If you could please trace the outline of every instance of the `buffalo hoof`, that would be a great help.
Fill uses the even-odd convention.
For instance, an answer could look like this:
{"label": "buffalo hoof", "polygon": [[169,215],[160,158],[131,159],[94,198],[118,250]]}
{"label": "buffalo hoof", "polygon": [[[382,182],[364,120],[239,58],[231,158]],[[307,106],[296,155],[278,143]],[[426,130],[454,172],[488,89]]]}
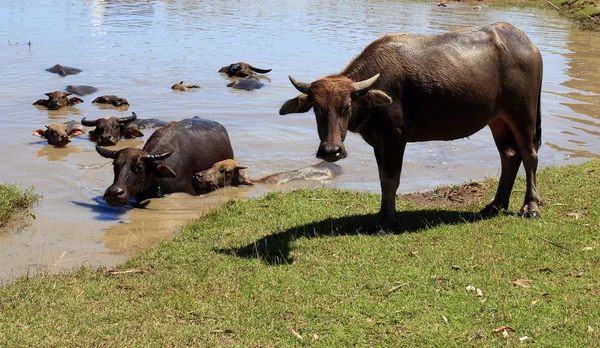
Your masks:
{"label": "buffalo hoof", "polygon": [[521,217],[534,219],[542,217],[539,211],[538,205],[534,203],[528,203],[530,204],[525,204],[521,209],[519,213]]}
{"label": "buffalo hoof", "polygon": [[482,209],[481,209],[479,213],[484,217],[493,217],[499,215],[502,210],[505,210],[505,208],[499,206],[493,202],[492,202]]}

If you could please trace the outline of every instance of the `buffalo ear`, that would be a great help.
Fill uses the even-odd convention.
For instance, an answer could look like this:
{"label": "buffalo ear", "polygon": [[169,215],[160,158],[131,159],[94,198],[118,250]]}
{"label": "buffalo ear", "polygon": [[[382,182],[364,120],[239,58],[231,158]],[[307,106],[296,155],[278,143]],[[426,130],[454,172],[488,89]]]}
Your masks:
{"label": "buffalo ear", "polygon": [[71,99],[70,97],[68,101],[70,105],[73,105],[85,102],[80,98],[76,97],[72,97]]}
{"label": "buffalo ear", "polygon": [[313,106],[311,102],[306,94],[302,94],[294,98],[289,100],[284,103],[279,112],[280,115],[285,115],[291,113],[304,113],[310,110]]}
{"label": "buffalo ear", "polygon": [[129,139],[137,137],[143,137],[144,135],[137,127],[132,126],[125,128],[123,131],[123,137]]}
{"label": "buffalo ear", "polygon": [[37,130],[32,133],[32,135],[37,136],[44,138],[45,138],[45,130],[41,129],[39,129]]}
{"label": "buffalo ear", "polygon": [[77,136],[81,135],[85,133],[84,130],[76,128],[72,128],[69,132],[69,135],[72,136]]}
{"label": "buffalo ear", "polygon": [[354,96],[355,98],[366,102],[371,106],[384,106],[388,105],[392,103],[392,98],[387,94],[383,91],[375,89],[373,89],[359,95]]}
{"label": "buffalo ear", "polygon": [[176,177],[176,173],[169,167],[168,166],[163,164],[158,164],[153,171],[155,177],[160,178],[174,178]]}

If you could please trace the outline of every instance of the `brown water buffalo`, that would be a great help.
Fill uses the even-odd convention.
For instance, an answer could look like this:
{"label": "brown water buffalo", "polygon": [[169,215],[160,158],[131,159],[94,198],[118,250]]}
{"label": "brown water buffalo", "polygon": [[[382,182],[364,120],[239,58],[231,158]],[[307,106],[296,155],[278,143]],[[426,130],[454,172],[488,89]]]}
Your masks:
{"label": "brown water buffalo", "polygon": [[98,97],[91,102],[94,104],[107,104],[112,105],[116,107],[125,106],[129,106],[129,102],[125,98],[121,98],[114,95],[104,95],[99,97]]}
{"label": "brown water buffalo", "polygon": [[46,126],[46,129],[38,129],[31,134],[42,138],[46,138],[49,144],[60,147],[67,145],[71,141],[71,137],[78,136],[85,132],[82,125],[78,122],[73,120],[68,122],[62,123],[54,123],[49,126]]}
{"label": "brown water buffalo", "polygon": [[181,91],[187,91],[191,89],[198,89],[202,88],[198,85],[184,84],[184,81],[179,82],[181,83],[174,84],[171,88],[172,90]]}
{"label": "brown water buffalo", "polygon": [[234,63],[223,67],[218,71],[226,74],[231,77],[247,77],[256,75],[255,72],[263,74],[271,71],[273,69],[260,69],[252,66],[252,65],[243,62]]}
{"label": "brown water buffalo", "polygon": [[98,90],[97,88],[92,86],[86,85],[69,85],[66,87],[66,91],[70,93],[75,94],[79,96],[83,96],[91,94],[97,92]]}
{"label": "brown water buffalo", "polygon": [[167,122],[155,119],[137,119],[136,113],[132,111],[132,115],[127,117],[106,117],[95,120],[88,120],[84,117],[81,122],[84,126],[95,127],[94,129],[89,131],[90,138],[95,141],[100,145],[104,146],[111,145],[116,145],[122,136],[127,139],[144,136],[140,129],[163,127],[167,125]]}
{"label": "brown water buffalo", "polygon": [[255,183],[270,184],[280,184],[294,180],[328,180],[333,178],[341,173],[341,167],[334,163],[330,163],[323,161],[317,164],[290,171],[281,172],[269,175],[256,179],[250,178],[246,171],[247,167],[241,165],[236,161],[232,159],[228,159],[215,163],[211,168],[195,174],[193,183],[197,192],[202,193],[207,193],[226,186],[254,185]]}
{"label": "brown water buffalo", "polygon": [[40,99],[33,103],[33,105],[40,105],[46,107],[50,110],[57,110],[63,107],[76,105],[83,102],[83,100],[77,97],[67,98],[73,93],[68,93],[60,91],[45,93],[46,96],[48,96],[48,99]]}
{"label": "brown water buffalo", "polygon": [[259,81],[255,76],[250,76],[250,77],[239,79],[232,82],[227,85],[227,87],[230,87],[236,89],[241,89],[249,91],[262,88],[265,85]]}
{"label": "brown water buffalo", "polygon": [[142,149],[132,148],[127,148],[116,151],[96,146],[97,152],[104,157],[113,159],[114,175],[114,183],[104,192],[104,200],[113,207],[120,207],[126,205],[131,198],[139,201],[175,192],[184,192],[194,195],[196,194],[192,181],[194,174],[212,167],[214,163],[234,156],[228,133],[222,125],[214,121],[198,118],[194,118],[172,123],[165,127],[158,129],[148,140]]}
{"label": "brown water buffalo", "polygon": [[59,65],[61,64],[56,64],[56,65],[50,68],[46,69],[46,71],[53,73],[59,74],[60,76],[75,75],[83,71],[82,70],[76,68],[65,66]]}
{"label": "brown water buffalo", "polygon": [[331,162],[347,157],[343,142],[348,130],[358,134],[373,148],[378,167],[382,193],[381,206],[374,232],[381,233],[395,224],[395,197],[399,182],[406,143],[436,140],[451,140],[470,136],[487,125],[491,130],[500,156],[502,170],[495,199],[480,212],[488,217],[508,208],[511,191],[521,162],[525,168],[527,185],[524,202],[519,214],[526,217],[538,217],[540,200],[536,187],[537,152],[541,144],[541,126],[540,97],[542,81],[542,59],[538,50],[523,32],[507,23],[499,23],[486,26],[462,29],[438,35],[391,34],[374,41],[339,74],[331,75],[310,83],[300,82],[290,76],[291,82],[302,94],[284,103],[279,114],[302,113],[314,108],[320,142],[316,156]]}

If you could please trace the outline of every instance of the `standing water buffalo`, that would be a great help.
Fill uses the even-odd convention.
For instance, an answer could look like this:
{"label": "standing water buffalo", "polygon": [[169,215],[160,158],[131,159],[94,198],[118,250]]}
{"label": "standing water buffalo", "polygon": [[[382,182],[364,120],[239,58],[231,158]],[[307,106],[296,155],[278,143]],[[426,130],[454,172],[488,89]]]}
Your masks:
{"label": "standing water buffalo", "polygon": [[126,205],[131,198],[139,201],[175,192],[184,192],[195,195],[196,193],[192,184],[192,180],[195,173],[210,168],[214,163],[226,159],[230,159],[234,156],[228,133],[222,125],[214,121],[198,118],[194,118],[172,123],[165,127],[158,129],[148,140],[142,149],[127,148],[116,151],[96,146],[96,150],[101,156],[113,159],[114,173],[114,183],[104,192],[104,200],[113,207],[120,207]]}
{"label": "standing water buffalo", "polygon": [[50,110],[57,110],[63,107],[76,105],[83,102],[83,100],[77,97],[67,98],[73,93],[68,93],[60,91],[45,93],[46,96],[48,96],[48,99],[40,99],[33,103],[33,105],[40,105],[46,107]]}
{"label": "standing water buffalo", "polygon": [[252,65],[243,62],[234,63],[223,67],[218,71],[226,74],[231,77],[248,77],[256,75],[255,72],[263,74],[271,71],[273,69],[260,69],[252,66]]}
{"label": "standing water buffalo", "polygon": [[207,193],[226,186],[253,185],[257,183],[266,184],[280,184],[294,180],[328,180],[333,178],[341,173],[341,167],[334,163],[330,163],[323,161],[317,164],[290,171],[275,173],[256,179],[250,178],[246,172],[247,167],[241,165],[236,161],[232,159],[228,159],[215,163],[211,168],[195,174],[193,182],[196,191],[200,193]]}
{"label": "standing water buffalo", "polygon": [[332,162],[345,158],[347,154],[343,143],[348,130],[360,134],[367,143],[373,147],[378,168],[382,192],[381,206],[373,232],[384,233],[396,222],[395,196],[399,183],[406,143],[436,140],[451,140],[470,136],[487,125],[491,129],[501,160],[502,170],[495,199],[481,211],[482,215],[491,216],[508,207],[510,195],[520,163],[524,164],[527,184],[524,203],[519,213],[525,217],[538,217],[540,200],[536,187],[537,152],[541,144],[541,126],[540,97],[542,81],[542,59],[538,50],[523,32],[506,22],[481,27],[467,28],[438,35],[391,34],[374,41],[339,74],[327,76],[311,83],[300,82],[290,76],[291,82],[302,94],[284,103],[279,114],[302,113],[314,108],[320,142],[316,157]]}
{"label": "standing water buffalo", "polygon": [[88,120],[84,117],[81,121],[82,125],[95,128],[89,131],[90,138],[95,141],[100,145],[116,145],[122,136],[128,139],[145,136],[140,129],[163,127],[167,125],[167,122],[155,119],[144,119],[146,120],[137,119],[136,113],[132,111],[132,116],[124,117],[106,117],[95,120]]}
{"label": "standing water buffalo", "polygon": [[46,126],[46,129],[38,129],[31,134],[42,138],[46,138],[50,145],[58,146],[58,147],[67,145],[71,141],[71,137],[78,136],[85,132],[82,125],[78,122],[73,120],[68,122],[62,123],[54,123],[49,126]]}

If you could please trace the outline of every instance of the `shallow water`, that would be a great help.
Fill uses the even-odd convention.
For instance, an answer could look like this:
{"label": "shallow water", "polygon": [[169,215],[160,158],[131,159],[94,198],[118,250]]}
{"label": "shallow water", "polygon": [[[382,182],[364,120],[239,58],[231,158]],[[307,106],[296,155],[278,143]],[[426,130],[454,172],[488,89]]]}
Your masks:
{"label": "shallow water", "polygon": [[[569,164],[600,156],[600,35],[577,30],[567,21],[547,11],[474,9],[467,5],[451,4],[446,8],[436,7],[434,2],[418,3],[391,1],[312,1],[276,2],[223,1],[215,2],[161,1],[38,1],[35,7],[22,1],[5,0],[0,15],[0,80],[4,82],[0,92],[0,144],[3,150],[0,181],[32,186],[45,197],[33,211],[36,217],[26,228],[0,236],[0,280],[5,281],[40,269],[54,271],[79,265],[110,265],[173,234],[184,224],[229,197],[251,197],[286,186],[259,186],[251,188],[221,190],[200,198],[178,193],[152,202],[147,209],[114,209],[105,205],[100,198],[113,179],[110,161],[99,156],[86,135],[75,139],[65,148],[53,148],[30,133],[52,122],[130,115],[133,110],[141,118],[157,118],[169,121],[196,116],[217,120],[229,130],[236,157],[254,177],[313,164],[318,141],[313,113],[280,117],[277,112],[284,101],[298,94],[286,77],[290,75],[307,82],[340,70],[371,41],[389,32],[439,33],[465,26],[507,21],[524,30],[543,53],[545,67],[542,99],[543,125],[543,146],[540,152],[540,166]],[[409,144],[399,192],[405,193],[499,174],[499,159],[489,131],[485,129],[469,138],[456,141]],[[345,173],[329,183],[296,183],[290,184],[334,187],[379,193],[379,183],[372,151],[357,135],[349,135],[346,141],[349,157],[340,162]],[[263,89],[250,92],[225,87],[230,81],[216,72],[222,66],[243,60],[260,68],[273,69]],[[77,84],[97,86],[98,92],[83,98],[86,102],[57,112],[39,109],[30,104],[49,92]],[[90,101],[105,93],[127,98],[132,105],[127,111],[95,106]],[[84,70],[78,75],[63,77],[44,71],[57,63]],[[180,80],[203,87],[198,91],[174,92],[169,87]],[[142,139],[120,141],[119,147],[141,146],[151,131]]]}

